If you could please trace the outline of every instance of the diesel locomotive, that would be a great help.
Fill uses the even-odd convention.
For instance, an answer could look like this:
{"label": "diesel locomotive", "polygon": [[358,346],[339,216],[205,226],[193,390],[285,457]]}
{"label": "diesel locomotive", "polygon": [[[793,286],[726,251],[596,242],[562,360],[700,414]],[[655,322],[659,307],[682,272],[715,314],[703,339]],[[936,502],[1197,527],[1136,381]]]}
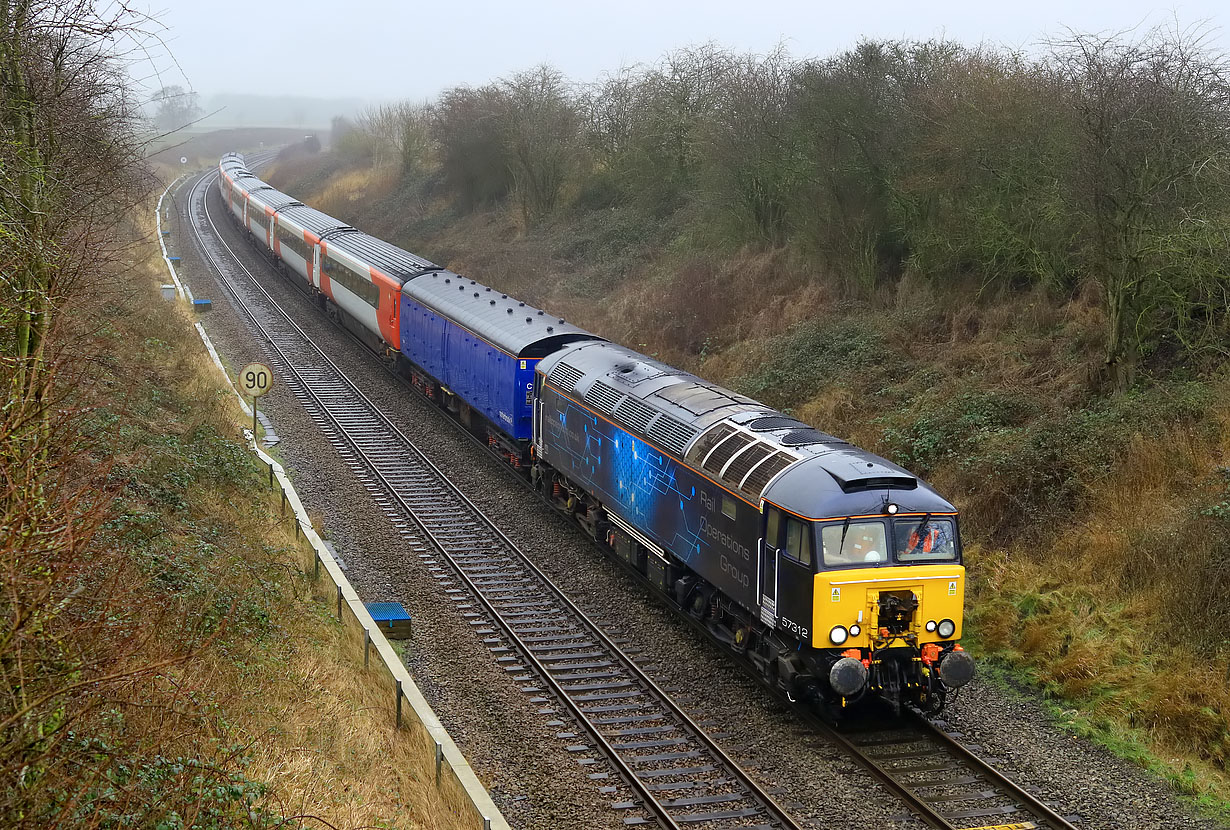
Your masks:
{"label": "diesel locomotive", "polygon": [[957,510],[905,469],[749,398],[616,344],[316,211],[258,179],[239,155],[227,154],[219,163],[219,190],[236,222],[328,313],[525,477],[530,484],[664,597],[796,702],[836,715],[868,697],[935,711],[974,675],[974,661],[960,646],[965,575]]}

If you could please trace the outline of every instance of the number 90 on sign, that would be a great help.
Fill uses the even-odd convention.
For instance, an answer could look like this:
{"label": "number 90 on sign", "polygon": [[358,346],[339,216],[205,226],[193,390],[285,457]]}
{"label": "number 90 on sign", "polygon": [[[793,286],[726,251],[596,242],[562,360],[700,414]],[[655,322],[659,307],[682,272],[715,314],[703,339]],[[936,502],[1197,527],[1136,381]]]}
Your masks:
{"label": "number 90 on sign", "polygon": [[272,370],[267,365],[260,363],[247,364],[241,371],[239,378],[241,392],[248,397],[262,397],[271,389],[273,378]]}

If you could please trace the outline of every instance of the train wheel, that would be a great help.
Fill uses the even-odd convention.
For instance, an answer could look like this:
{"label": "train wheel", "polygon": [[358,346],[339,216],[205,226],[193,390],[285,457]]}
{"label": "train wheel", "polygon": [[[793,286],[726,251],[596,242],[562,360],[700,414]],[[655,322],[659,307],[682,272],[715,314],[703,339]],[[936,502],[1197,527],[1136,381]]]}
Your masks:
{"label": "train wheel", "polygon": [[690,614],[697,619],[702,619],[709,606],[709,595],[703,588],[697,587],[693,592],[689,602],[688,609]]}

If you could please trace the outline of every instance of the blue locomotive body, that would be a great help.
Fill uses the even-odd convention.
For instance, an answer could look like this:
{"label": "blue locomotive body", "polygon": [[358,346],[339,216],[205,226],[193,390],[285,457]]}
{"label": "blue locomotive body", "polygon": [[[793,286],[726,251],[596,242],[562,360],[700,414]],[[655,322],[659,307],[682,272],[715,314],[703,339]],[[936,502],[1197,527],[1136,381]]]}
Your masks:
{"label": "blue locomotive body", "polygon": [[718,486],[660,448],[627,431],[593,409],[544,383],[540,392],[541,424],[538,447],[541,458],[603,502],[608,516],[640,543],[639,549],[620,553],[626,561],[643,571],[660,590],[671,592],[676,578],[684,572],[673,563],[680,562],[749,610],[755,607],[758,508]]}

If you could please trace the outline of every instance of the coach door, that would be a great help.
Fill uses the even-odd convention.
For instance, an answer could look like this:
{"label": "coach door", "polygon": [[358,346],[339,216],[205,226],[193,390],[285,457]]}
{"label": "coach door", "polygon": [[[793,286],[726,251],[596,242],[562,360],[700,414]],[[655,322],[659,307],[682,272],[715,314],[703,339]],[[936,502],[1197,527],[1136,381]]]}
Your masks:
{"label": "coach door", "polygon": [[759,582],[760,586],[759,593],[761,621],[772,627],[776,627],[777,613],[777,601],[778,562],[785,529],[782,511],[767,502],[764,507],[763,518],[764,523],[760,551]]}
{"label": "coach door", "polygon": [[762,622],[789,632],[803,642],[810,641],[814,582],[814,567],[812,546],[813,524],[765,502],[764,515],[764,538],[762,543],[760,600]]}

